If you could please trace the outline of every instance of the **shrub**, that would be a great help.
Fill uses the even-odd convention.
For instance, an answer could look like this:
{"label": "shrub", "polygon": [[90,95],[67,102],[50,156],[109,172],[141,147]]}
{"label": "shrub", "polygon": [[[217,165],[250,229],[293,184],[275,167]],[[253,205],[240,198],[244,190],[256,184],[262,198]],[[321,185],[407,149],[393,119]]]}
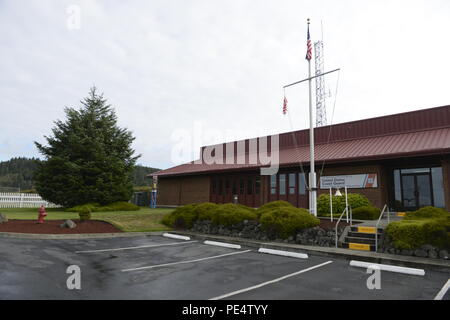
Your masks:
{"label": "shrub", "polygon": [[196,213],[197,213],[199,221],[200,220],[212,220],[212,214],[214,210],[218,207],[218,205],[214,203],[206,202],[207,203],[202,203],[197,205],[195,208]]}
{"label": "shrub", "polygon": [[213,224],[219,225],[230,226],[241,222],[245,220],[256,220],[257,216],[254,210],[250,208],[240,205],[233,204],[229,203],[230,204],[222,204],[217,206],[211,213],[211,220]]}
{"label": "shrub", "polygon": [[300,230],[314,227],[320,224],[320,220],[309,213],[306,209],[285,206],[283,207],[274,208],[264,213],[263,213],[260,219],[262,229],[281,238],[287,238],[294,235]]}
{"label": "shrub", "polygon": [[168,215],[164,216],[161,222],[165,225],[170,227],[181,228],[191,228],[194,222],[197,220],[198,216],[197,212],[195,210],[196,204],[191,204],[179,207],[178,207],[172,212]]}
{"label": "shrub", "polygon": [[445,218],[450,216],[450,212],[447,211],[443,209],[430,206],[426,206],[428,207],[423,207],[413,212],[408,212],[405,217],[404,219],[409,220],[429,219],[432,218]]}
{"label": "shrub", "polygon": [[79,215],[80,221],[86,221],[91,219],[91,210],[88,209],[90,208],[83,208],[83,209],[79,211]]}
{"label": "shrub", "polygon": [[445,219],[432,219],[410,220],[404,220],[390,223],[385,230],[386,232],[392,240],[395,247],[401,249],[415,249],[425,244],[430,244],[440,248],[450,248],[450,218]]}
{"label": "shrub", "polygon": [[285,207],[291,208],[295,207],[292,204],[286,201],[280,200],[277,201],[269,202],[260,207],[256,210],[256,212],[258,219],[265,213],[270,211],[273,209]]}
{"label": "shrub", "polygon": [[369,220],[374,220],[378,219],[381,213],[380,209],[377,208],[372,206],[363,206],[355,209],[352,209],[352,218],[354,219]]}
{"label": "shrub", "polygon": [[[347,196],[349,206],[350,206],[354,209],[365,206],[370,206],[371,204],[369,200],[364,195],[352,193],[348,193]],[[321,194],[318,198],[317,202],[317,206],[318,214],[326,214],[330,212],[330,198],[329,194]],[[335,214],[341,214],[345,208],[345,195],[340,196],[332,196],[333,212]]]}

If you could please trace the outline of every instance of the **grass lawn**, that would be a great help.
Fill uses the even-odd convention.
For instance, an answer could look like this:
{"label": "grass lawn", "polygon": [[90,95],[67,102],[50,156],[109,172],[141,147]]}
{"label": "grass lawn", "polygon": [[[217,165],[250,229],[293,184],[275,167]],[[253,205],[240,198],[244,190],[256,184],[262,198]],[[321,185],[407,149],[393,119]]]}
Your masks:
{"label": "grass lawn", "polygon": [[[126,211],[104,212],[94,212],[90,215],[92,220],[100,220],[108,222],[125,232],[139,232],[158,231],[169,230],[171,229],[161,224],[160,222],[163,216],[173,211],[173,209],[163,208],[152,209],[147,207],[141,207],[140,211]],[[0,212],[6,214],[7,218],[11,219],[37,220],[38,213],[37,208],[0,208]],[[54,220],[79,219],[78,213],[72,212],[66,212],[59,208],[46,208],[47,214],[46,220]]]}

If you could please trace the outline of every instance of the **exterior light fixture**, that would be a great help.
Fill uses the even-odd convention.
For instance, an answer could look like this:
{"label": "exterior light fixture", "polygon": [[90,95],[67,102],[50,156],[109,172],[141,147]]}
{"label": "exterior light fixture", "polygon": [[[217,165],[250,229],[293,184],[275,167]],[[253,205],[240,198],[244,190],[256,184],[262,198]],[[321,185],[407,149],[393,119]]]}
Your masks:
{"label": "exterior light fixture", "polygon": [[339,197],[343,195],[341,193],[338,187],[335,194],[335,196],[339,196]]}

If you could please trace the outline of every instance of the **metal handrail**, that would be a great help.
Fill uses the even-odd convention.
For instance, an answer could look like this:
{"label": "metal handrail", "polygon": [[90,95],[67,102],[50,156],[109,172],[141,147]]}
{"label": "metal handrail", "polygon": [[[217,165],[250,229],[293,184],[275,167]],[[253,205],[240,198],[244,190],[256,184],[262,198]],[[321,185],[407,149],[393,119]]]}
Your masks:
{"label": "metal handrail", "polygon": [[337,249],[338,237],[338,225],[344,214],[347,210],[347,206],[343,211],[336,224],[335,229],[335,246]]}
{"label": "metal handrail", "polygon": [[[376,225],[375,230],[375,252],[377,252],[378,248],[378,226],[380,222],[382,217],[383,217],[385,211],[388,207],[387,204],[385,204],[382,211],[381,212]],[[389,218],[389,209],[388,211],[388,220]]]}

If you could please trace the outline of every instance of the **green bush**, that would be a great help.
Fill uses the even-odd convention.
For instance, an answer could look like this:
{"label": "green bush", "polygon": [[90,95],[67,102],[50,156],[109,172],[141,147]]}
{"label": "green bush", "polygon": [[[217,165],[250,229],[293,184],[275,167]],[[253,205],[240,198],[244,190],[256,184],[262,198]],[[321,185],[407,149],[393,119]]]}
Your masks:
{"label": "green bush", "polygon": [[116,202],[103,206],[97,203],[91,203],[80,205],[66,209],[65,211],[70,212],[79,212],[83,210],[89,210],[92,212],[99,212],[122,211],[136,211],[140,210],[140,207],[128,202]]}
{"label": "green bush", "polygon": [[250,208],[240,205],[233,204],[229,203],[230,204],[222,204],[217,206],[211,213],[211,220],[213,224],[219,225],[230,226],[241,222],[245,220],[256,220],[257,216],[254,210]]}
{"label": "green bush", "polygon": [[386,232],[392,240],[395,247],[401,249],[415,249],[425,244],[430,244],[439,248],[444,248],[448,249],[450,246],[450,218],[445,219],[433,219],[411,220],[404,220],[390,223],[385,230]]}
{"label": "green bush", "polygon": [[[347,196],[349,206],[350,206],[354,209],[365,206],[371,206],[370,201],[364,195],[352,193],[348,193]],[[330,198],[329,194],[322,194],[318,197],[317,204],[318,215],[329,214],[330,212]],[[333,215],[341,214],[345,208],[345,195],[340,196],[332,196],[333,208]]]}
{"label": "green bush", "polygon": [[79,215],[80,221],[86,221],[91,219],[91,210],[88,209],[90,208],[84,208],[79,211]]}
{"label": "green bush", "polygon": [[290,203],[286,201],[280,200],[276,201],[269,202],[260,207],[256,210],[256,212],[258,219],[265,213],[270,211],[273,209],[281,208],[284,207],[293,208],[294,206]]}
{"label": "green bush", "polygon": [[440,208],[429,206],[425,207],[423,207],[413,212],[408,212],[404,218],[404,219],[409,220],[418,220],[423,219],[438,218],[438,219],[442,218],[446,218],[450,216],[450,212],[447,211],[441,208]]}
{"label": "green bush", "polygon": [[380,209],[377,208],[372,206],[363,206],[355,209],[352,209],[352,218],[354,219],[369,220],[377,220],[379,217],[381,213]]}
{"label": "green bush", "polygon": [[197,220],[198,216],[197,212],[195,210],[197,204],[191,204],[178,207],[174,211],[167,215],[162,218],[161,222],[165,225],[170,227],[181,228],[191,228],[194,222]]}
{"label": "green bush", "polygon": [[200,220],[212,220],[212,214],[214,210],[218,207],[218,205],[214,203],[206,202],[207,203],[202,203],[197,205],[195,208],[196,213],[197,213],[199,221]]}
{"label": "green bush", "polygon": [[300,230],[314,227],[320,224],[320,220],[309,213],[306,209],[285,206],[283,207],[274,208],[262,214],[260,221],[263,230],[276,235],[276,237],[287,238],[294,235]]}

